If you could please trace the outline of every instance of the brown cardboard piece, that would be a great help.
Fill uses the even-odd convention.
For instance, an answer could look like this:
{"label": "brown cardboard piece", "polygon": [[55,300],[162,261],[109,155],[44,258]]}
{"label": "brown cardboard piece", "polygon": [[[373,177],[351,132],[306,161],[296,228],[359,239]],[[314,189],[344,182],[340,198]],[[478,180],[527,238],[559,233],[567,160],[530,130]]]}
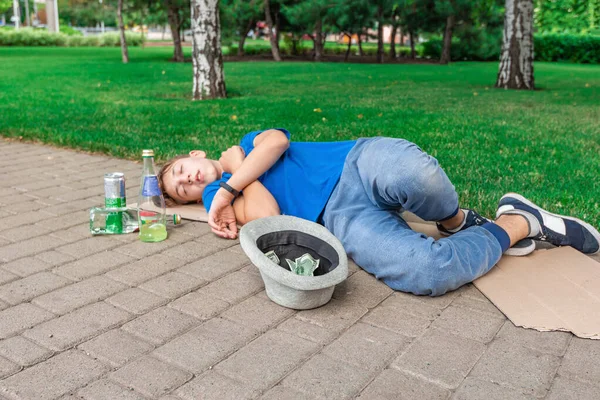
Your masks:
{"label": "brown cardboard piece", "polygon": [[[600,339],[600,264],[575,250],[567,247],[536,251],[527,257],[514,257],[504,256],[496,266],[488,273],[474,282],[475,286],[500,310],[516,325],[541,331],[568,331],[582,338]],[[176,213],[185,219],[207,222],[207,212],[201,203],[170,208],[166,211],[170,214]],[[405,213],[403,216],[415,230],[436,238],[440,238],[439,232],[434,224],[424,222],[413,215]]]}
{"label": "brown cardboard piece", "polygon": [[[544,331],[568,331],[581,338],[600,339],[600,264],[589,257],[569,247],[537,250],[530,255],[523,257],[504,256],[488,273],[473,282],[484,295],[517,326]],[[434,224],[422,222],[412,215],[403,215],[413,229],[436,238],[441,237]]]}

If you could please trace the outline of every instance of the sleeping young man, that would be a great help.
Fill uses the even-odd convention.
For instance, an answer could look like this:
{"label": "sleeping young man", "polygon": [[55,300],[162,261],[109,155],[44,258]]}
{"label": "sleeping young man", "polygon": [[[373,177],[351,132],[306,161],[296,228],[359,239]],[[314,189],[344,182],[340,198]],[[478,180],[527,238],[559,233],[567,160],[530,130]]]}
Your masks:
{"label": "sleeping young man", "polygon": [[[243,137],[239,146],[234,146],[223,152],[219,160],[208,159],[203,151],[195,150],[166,162],[159,174],[159,181],[166,198],[179,203],[202,202],[208,211],[210,228],[220,237],[232,239],[237,238],[237,226],[258,218],[282,214],[299,217],[322,224],[340,240],[349,256],[361,267],[394,289],[421,295],[441,295],[472,281],[488,272],[506,251],[516,255],[527,255],[535,249],[535,240],[548,242],[556,246],[570,246],[586,254],[600,252],[600,233],[588,223],[575,218],[550,213],[518,194],[510,193],[500,198],[495,221],[490,221],[471,210],[460,207],[455,189],[436,159],[423,152],[416,144],[400,139],[378,137],[336,142],[290,142],[290,134],[285,128],[250,132]],[[428,221],[435,221],[444,238],[437,240],[412,230],[400,215],[405,209]]]}

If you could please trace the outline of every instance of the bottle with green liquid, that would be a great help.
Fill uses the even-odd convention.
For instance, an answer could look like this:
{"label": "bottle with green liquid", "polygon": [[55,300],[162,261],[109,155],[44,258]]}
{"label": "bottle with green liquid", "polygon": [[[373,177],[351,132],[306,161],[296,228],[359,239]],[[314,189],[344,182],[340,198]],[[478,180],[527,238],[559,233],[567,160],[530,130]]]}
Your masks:
{"label": "bottle with green liquid", "polygon": [[138,204],[138,214],[139,236],[140,240],[144,242],[158,242],[167,239],[166,220],[166,207],[164,197],[159,187],[158,180],[155,170],[153,150],[143,150],[143,168],[140,193]]}

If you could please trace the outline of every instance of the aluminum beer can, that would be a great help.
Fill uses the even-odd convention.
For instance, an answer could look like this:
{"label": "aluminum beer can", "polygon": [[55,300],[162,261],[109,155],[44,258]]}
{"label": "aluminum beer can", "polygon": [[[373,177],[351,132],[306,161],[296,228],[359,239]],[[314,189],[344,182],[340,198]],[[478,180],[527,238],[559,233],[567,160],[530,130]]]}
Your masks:
{"label": "aluminum beer can", "polygon": [[[125,177],[123,173],[116,172],[114,173],[108,173],[104,175],[105,203],[105,208],[119,208],[126,207]],[[106,231],[110,233],[117,234],[123,233],[123,217],[122,212],[116,212],[114,213],[109,213],[106,218]]]}

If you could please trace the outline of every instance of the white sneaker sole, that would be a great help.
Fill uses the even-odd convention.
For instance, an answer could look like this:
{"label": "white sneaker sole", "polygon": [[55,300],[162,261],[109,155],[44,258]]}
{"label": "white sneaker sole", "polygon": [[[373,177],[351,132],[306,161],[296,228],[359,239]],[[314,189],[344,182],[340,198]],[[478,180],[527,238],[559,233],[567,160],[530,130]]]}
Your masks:
{"label": "white sneaker sole", "polygon": [[[544,209],[538,206],[521,195],[514,193],[507,193],[501,197],[500,201],[505,198],[508,197],[514,198],[535,209],[539,211],[550,215],[559,218],[570,220],[578,223],[586,228],[594,237],[600,245],[600,233],[598,230],[588,223],[577,218],[551,213]],[[592,253],[585,253],[588,254],[596,254],[600,253],[600,246],[596,252]],[[505,213],[498,213],[497,209],[496,218]]]}
{"label": "white sneaker sole", "polygon": [[521,247],[513,246],[503,253],[503,255],[520,257],[529,255],[530,254],[534,251],[535,251],[536,247],[535,241],[532,241],[534,240],[527,238],[529,239],[523,239],[530,242],[529,246]]}

